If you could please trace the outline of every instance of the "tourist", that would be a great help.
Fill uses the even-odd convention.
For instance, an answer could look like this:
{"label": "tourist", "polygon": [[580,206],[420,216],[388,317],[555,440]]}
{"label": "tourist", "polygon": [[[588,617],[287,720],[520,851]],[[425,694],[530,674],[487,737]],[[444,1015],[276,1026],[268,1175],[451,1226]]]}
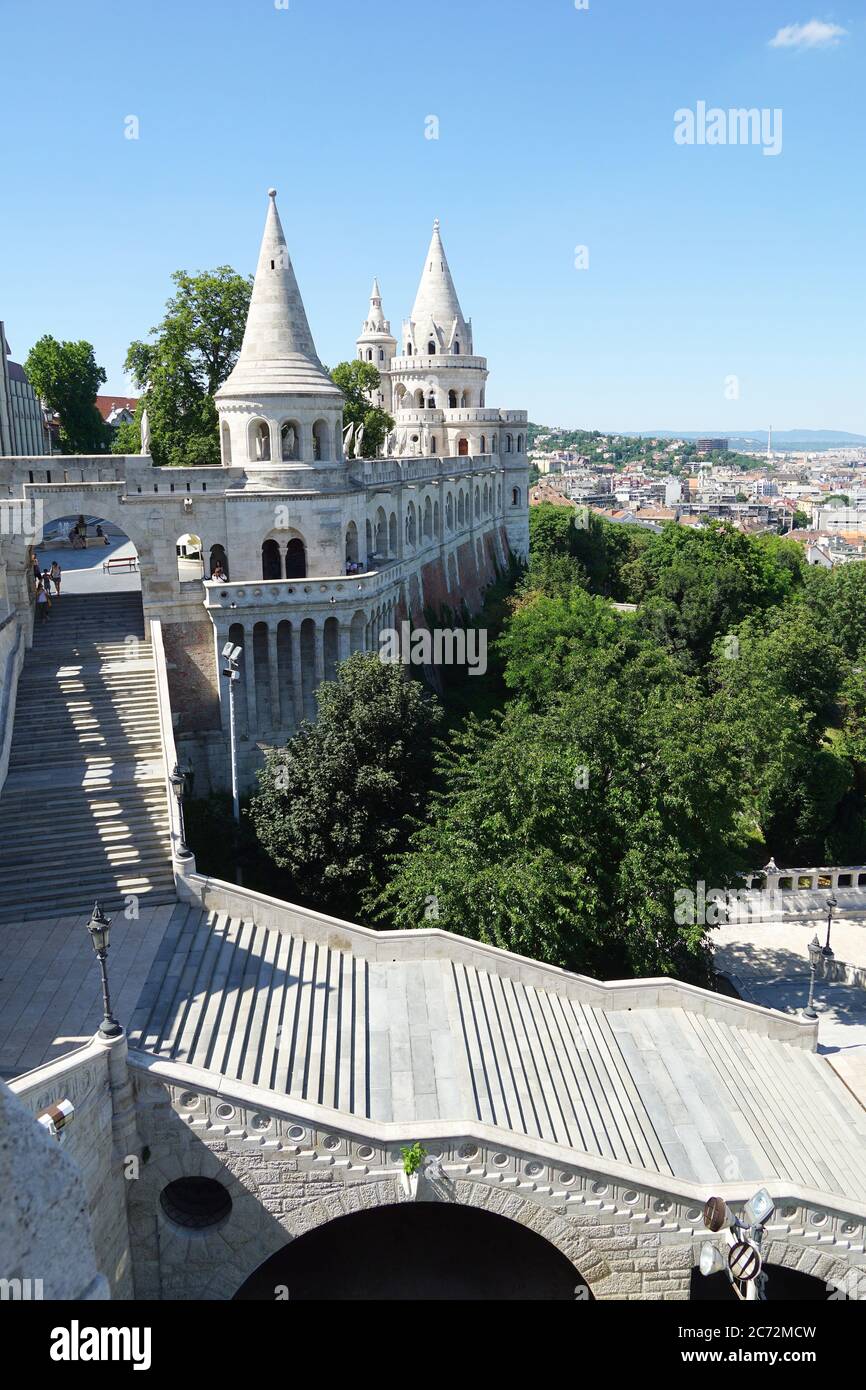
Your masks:
{"label": "tourist", "polygon": [[41,577],[41,571],[38,557],[37,557],[34,552],[32,561],[33,567],[33,574],[34,582],[38,588]]}
{"label": "tourist", "polygon": [[217,562],[212,569],[211,580],[217,582],[227,582],[227,576],[220,562]]}
{"label": "tourist", "polygon": [[40,576],[41,582],[50,598],[51,590],[51,574],[49,569],[45,569]]}
{"label": "tourist", "polygon": [[105,534],[101,525],[97,523],[96,530],[96,537],[103,540],[103,541],[106,546],[110,545],[109,537]]}
{"label": "tourist", "polygon": [[50,576],[55,588],[55,596],[59,599],[61,589],[62,569],[58,562],[55,560],[51,563]]}
{"label": "tourist", "polygon": [[39,616],[39,622],[43,621],[47,618],[51,603],[50,598],[41,582],[36,593],[36,598],[37,612]]}

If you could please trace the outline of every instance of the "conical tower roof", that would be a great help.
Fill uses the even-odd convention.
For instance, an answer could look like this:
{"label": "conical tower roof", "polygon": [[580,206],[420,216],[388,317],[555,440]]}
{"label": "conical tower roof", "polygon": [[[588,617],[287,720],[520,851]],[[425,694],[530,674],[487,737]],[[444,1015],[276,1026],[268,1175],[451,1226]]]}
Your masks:
{"label": "conical tower roof", "polygon": [[217,398],[232,396],[257,397],[270,394],[342,394],[326,372],[317,355],[276,205],[276,189],[270,189],[268,209],[241,352],[232,373],[216,393]]}
{"label": "conical tower roof", "polygon": [[374,278],[370,299],[368,314],[363,324],[359,341],[366,337],[391,337],[389,321],[385,318],[382,305],[382,298],[378,280]]}
{"label": "conical tower roof", "polygon": [[466,336],[466,325],[454,285],[442,242],[437,218],[434,222],[429,246],[411,315],[411,322],[425,328],[432,323],[444,331],[447,337],[456,321],[458,332]]}

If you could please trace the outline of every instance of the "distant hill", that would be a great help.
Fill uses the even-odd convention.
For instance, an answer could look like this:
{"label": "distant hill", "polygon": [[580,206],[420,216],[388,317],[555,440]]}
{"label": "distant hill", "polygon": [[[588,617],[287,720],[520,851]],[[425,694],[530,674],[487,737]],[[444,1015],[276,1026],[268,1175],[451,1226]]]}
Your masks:
{"label": "distant hill", "polygon": [[[833,447],[866,445],[866,436],[832,429],[812,430],[806,429],[774,430],[772,437],[774,447],[787,450],[806,449],[824,449]],[[728,437],[732,449],[746,448],[751,449],[767,446],[767,427],[750,431],[731,433],[721,430],[685,431],[658,430],[640,432],[644,437],[675,438],[691,441],[701,438]]]}

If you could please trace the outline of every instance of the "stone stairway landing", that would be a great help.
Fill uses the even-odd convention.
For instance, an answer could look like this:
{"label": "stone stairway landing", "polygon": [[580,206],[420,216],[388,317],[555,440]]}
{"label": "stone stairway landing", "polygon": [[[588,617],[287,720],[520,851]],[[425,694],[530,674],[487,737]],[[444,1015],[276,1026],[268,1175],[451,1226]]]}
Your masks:
{"label": "stone stairway landing", "polygon": [[145,641],[141,594],[125,593],[114,595],[67,595],[53,602],[49,618],[38,625],[19,682],[7,781],[0,795],[0,921],[85,912],[98,897],[107,909],[117,911],[132,894],[151,905],[174,900],[168,817],[164,787],[154,665],[150,643]]}

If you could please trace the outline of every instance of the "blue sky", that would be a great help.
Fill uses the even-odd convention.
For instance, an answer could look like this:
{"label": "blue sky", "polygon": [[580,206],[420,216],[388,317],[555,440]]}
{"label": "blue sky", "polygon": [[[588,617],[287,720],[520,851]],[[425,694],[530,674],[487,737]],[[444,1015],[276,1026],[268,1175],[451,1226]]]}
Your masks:
{"label": "blue sky", "polygon": [[[254,267],[269,187],[273,183],[319,355],[329,364],[352,355],[374,273],[395,330],[411,306],[434,215],[438,216],[464,312],[473,318],[476,350],[490,358],[489,403],[528,410],[534,420],[605,429],[839,428],[865,433],[866,203],[864,189],[866,6],[859,0],[816,11],[809,0],[592,0],[584,11],[568,0],[437,0],[437,4],[294,0],[140,0],[0,0],[0,72],[5,134],[0,187],[0,316],[19,360],[42,333],[92,340],[113,391],[129,390],[121,369],[127,345],[159,321],[174,268]],[[773,158],[754,145],[676,145],[674,112],[707,106],[782,109],[783,151]],[[814,21],[846,32],[806,31],[836,41],[770,45],[779,30]],[[575,269],[575,247],[589,247],[589,269]],[[137,141],[123,137],[129,114],[141,122]],[[425,120],[439,120],[439,139],[425,139]]]}

